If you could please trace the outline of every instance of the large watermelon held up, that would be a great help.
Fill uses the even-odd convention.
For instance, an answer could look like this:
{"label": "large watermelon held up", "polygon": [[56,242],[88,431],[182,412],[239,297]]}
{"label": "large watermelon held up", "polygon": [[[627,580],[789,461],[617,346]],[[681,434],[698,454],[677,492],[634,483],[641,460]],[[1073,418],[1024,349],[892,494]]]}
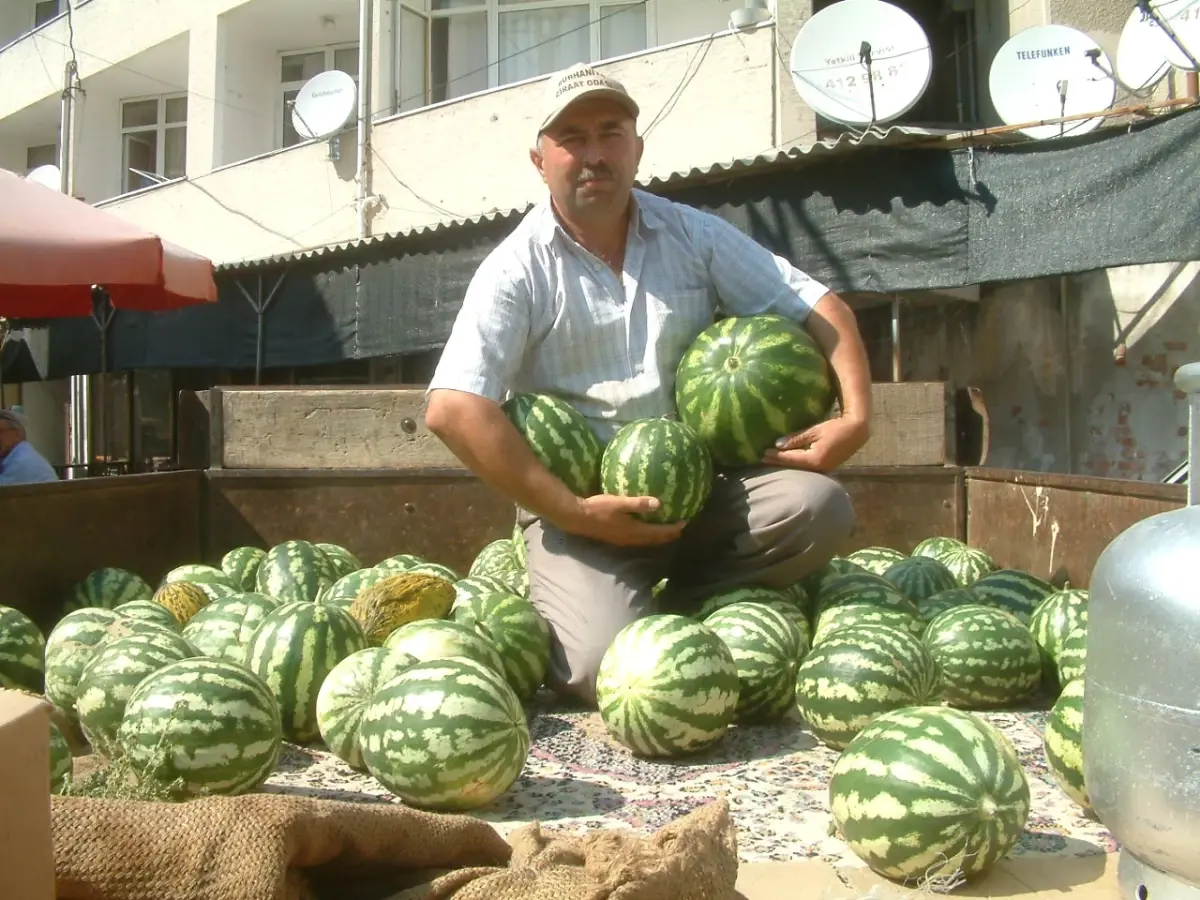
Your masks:
{"label": "large watermelon held up", "polygon": [[778,438],[810,427],[828,417],[834,396],[828,362],[813,337],[799,324],[774,314],[721,319],[703,331],[684,354],[676,372],[676,403],[680,419],[694,429],[706,443],[716,465],[731,467],[757,464]]}
{"label": "large watermelon held up", "polygon": [[564,399],[545,394],[521,393],[511,397],[501,406],[504,412],[536,457],[576,495],[586,497],[596,493],[598,488],[600,460],[603,452],[603,445],[584,416]]}
{"label": "large watermelon held up", "polygon": [[658,510],[638,514],[641,518],[655,522],[673,522],[690,519],[701,511],[711,491],[713,478],[712,460],[704,443],[689,426],[681,422],[665,418],[637,420],[622,426],[609,442],[601,461],[601,487],[605,493],[622,496],[653,496],[661,502]]}

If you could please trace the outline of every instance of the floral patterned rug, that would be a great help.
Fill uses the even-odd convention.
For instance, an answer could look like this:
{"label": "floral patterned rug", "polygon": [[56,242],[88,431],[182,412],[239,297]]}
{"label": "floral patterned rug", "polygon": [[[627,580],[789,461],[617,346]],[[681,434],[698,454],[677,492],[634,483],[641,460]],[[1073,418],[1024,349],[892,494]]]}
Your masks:
{"label": "floral patterned rug", "polygon": [[[531,753],[519,781],[497,802],[473,813],[506,834],[531,820],[576,831],[616,826],[647,834],[715,798],[727,798],[738,828],[739,858],[744,862],[819,859],[836,866],[862,866],[846,845],[830,835],[826,785],[838,753],[817,743],[798,720],[750,728],[733,728],[723,741],[704,755],[679,762],[639,760],[609,737],[597,713],[565,711],[541,694],[530,705]],[[1046,712],[1023,711],[983,714],[1010,738],[1024,763],[1032,790],[1032,810],[1025,834],[1012,855],[1074,857],[1115,853],[1117,846],[1103,825],[1088,817],[1057,787],[1046,768],[1041,739]],[[395,802],[387,790],[368,774],[356,772],[327,752],[289,745],[266,789],[344,800]]]}

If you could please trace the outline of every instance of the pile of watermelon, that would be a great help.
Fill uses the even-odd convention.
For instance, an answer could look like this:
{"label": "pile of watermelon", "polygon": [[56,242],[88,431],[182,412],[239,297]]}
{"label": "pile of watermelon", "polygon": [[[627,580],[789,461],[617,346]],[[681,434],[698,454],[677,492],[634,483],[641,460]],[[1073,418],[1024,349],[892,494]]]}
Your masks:
{"label": "pile of watermelon", "polygon": [[[155,588],[136,573],[114,567],[96,570],[74,587],[63,616],[46,636],[16,608],[0,606],[0,687],[44,695],[57,709],[56,717],[106,758],[126,761],[138,777],[176,799],[245,793],[260,788],[276,769],[283,743],[323,746],[415,807],[461,811],[487,804],[510,788],[523,768],[531,741],[523,703],[543,684],[549,657],[550,629],[529,601],[523,535],[515,534],[484,546],[465,577],[443,565],[410,555],[393,556],[367,567],[341,546],[293,539],[269,548],[238,547],[216,564],[187,564],[169,571]],[[51,791],[70,791],[73,761],[66,734],[51,724]]]}

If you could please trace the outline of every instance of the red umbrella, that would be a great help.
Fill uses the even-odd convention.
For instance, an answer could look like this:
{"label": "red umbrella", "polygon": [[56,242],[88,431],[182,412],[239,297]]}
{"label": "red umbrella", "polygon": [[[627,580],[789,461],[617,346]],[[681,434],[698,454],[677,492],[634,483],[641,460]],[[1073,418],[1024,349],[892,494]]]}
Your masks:
{"label": "red umbrella", "polygon": [[114,309],[162,310],[217,300],[211,261],[164,240],[112,214],[0,168],[0,315],[12,319],[39,319],[93,315],[93,284],[105,288]]}

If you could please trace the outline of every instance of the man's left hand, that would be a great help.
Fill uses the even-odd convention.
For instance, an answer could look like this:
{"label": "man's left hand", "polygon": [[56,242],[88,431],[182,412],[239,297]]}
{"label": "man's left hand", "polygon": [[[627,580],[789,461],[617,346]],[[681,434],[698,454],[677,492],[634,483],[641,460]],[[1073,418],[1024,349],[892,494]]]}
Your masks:
{"label": "man's left hand", "polygon": [[780,439],[774,448],[767,449],[762,460],[765,464],[821,472],[830,472],[848,460],[864,446],[869,436],[869,426],[865,419],[842,417],[824,421],[805,430]]}

